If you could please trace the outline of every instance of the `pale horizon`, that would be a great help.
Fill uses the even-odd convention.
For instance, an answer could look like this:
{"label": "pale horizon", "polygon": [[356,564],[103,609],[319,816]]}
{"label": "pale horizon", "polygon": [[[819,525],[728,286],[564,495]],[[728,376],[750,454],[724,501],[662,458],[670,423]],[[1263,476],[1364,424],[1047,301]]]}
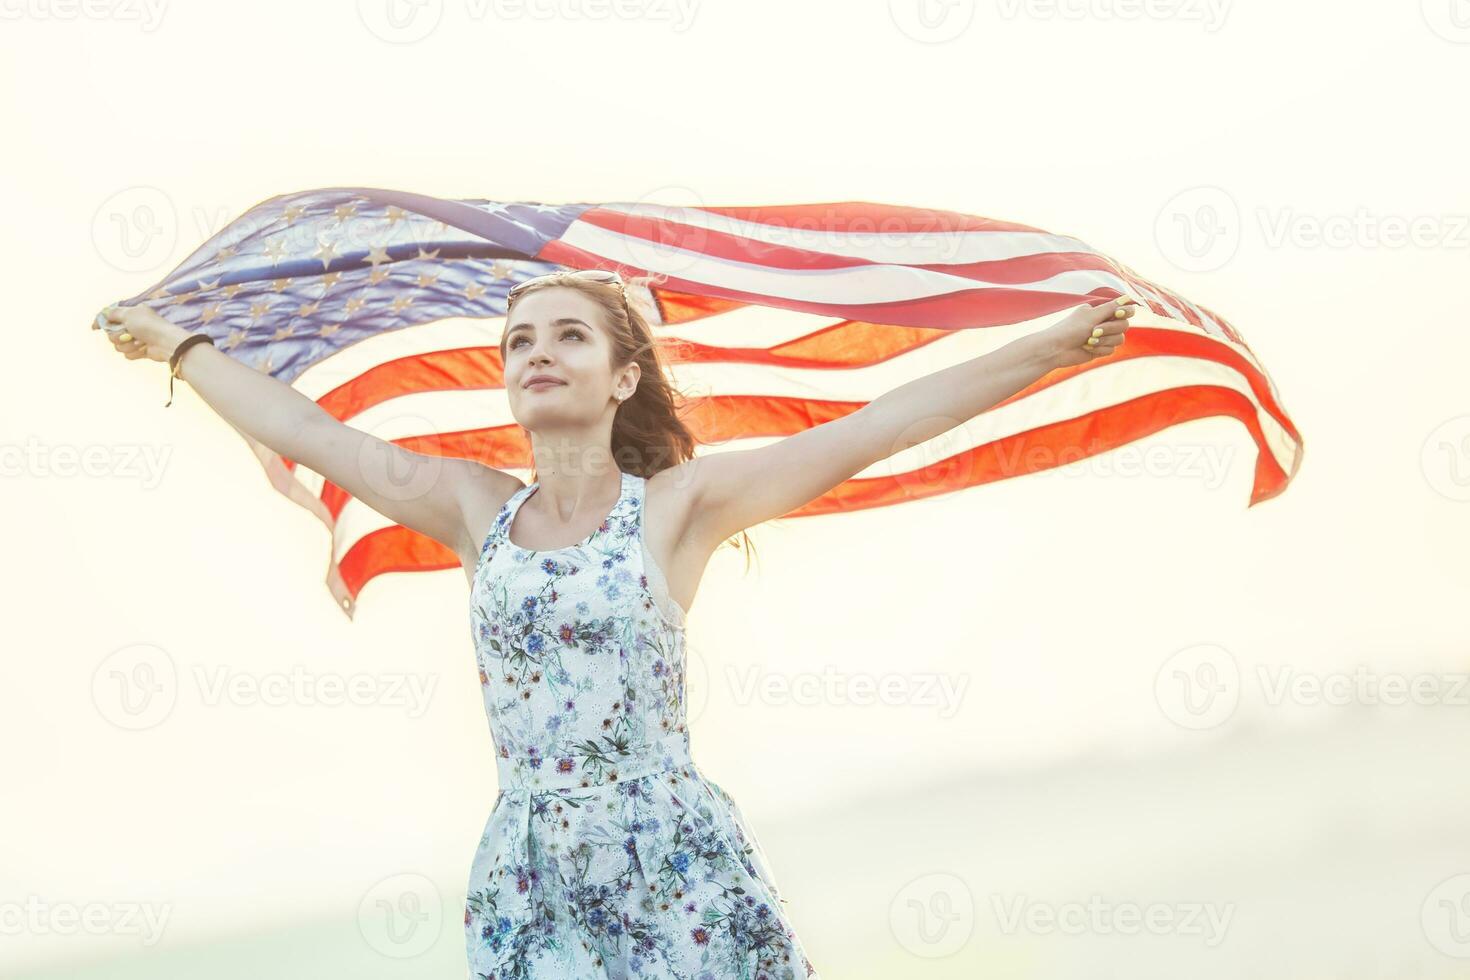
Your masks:
{"label": "pale horizon", "polygon": [[[73,936],[0,918],[0,973],[17,978],[243,976],[462,977],[464,879],[497,790],[460,568],[372,579],[349,621],[323,583],[332,540],[319,520],[275,491],[243,440],[182,381],[168,410],[165,365],[124,361],[88,323],[101,307],[147,289],[232,219],[270,196],[325,186],[376,186],[453,198],[736,206],[858,200],[959,211],[1073,236],[1231,320],[1268,371],[1305,444],[1299,473],[1281,495],[1248,507],[1257,448],[1240,422],[1207,418],[1062,468],[892,507],[752,527],[758,561],[718,548],[689,613],[690,730],[696,764],[736,799],[762,840],[809,954],[824,977],[1088,977],[1101,965],[1145,976],[1354,976],[1355,962],[1450,978],[1470,949],[1438,915],[1470,894],[1470,849],[1451,827],[1470,795],[1452,753],[1467,716],[1454,687],[1470,668],[1461,615],[1469,583],[1470,415],[1457,288],[1470,256],[1464,133],[1443,106],[1465,87],[1470,41],[1448,0],[1348,14],[1327,5],[1174,4],[1175,17],[1109,15],[1107,5],[979,4],[782,7],[774,3],[642,3],[643,16],[517,15],[514,6],[429,2],[406,20],[381,20],[383,4],[307,7],[268,3],[228,15],[196,0],[159,1],[134,17],[66,16],[35,2],[7,10],[4,121],[16,148],[4,251],[16,309],[0,421],[11,631],[0,710],[8,753],[0,910],[141,902],[168,913],[156,943],[117,929]],[[1234,907],[1221,944],[1111,932],[1006,934],[995,911],[1022,892],[1054,909],[1095,892],[1120,900]],[[363,938],[359,905],[399,874],[430,881],[443,901],[442,934],[422,959],[394,959]],[[172,710],[137,731],[96,700],[110,656],[136,644],[165,652],[179,677]],[[1232,710],[1206,724],[1170,705],[1162,684],[1205,663],[1231,670]],[[291,678],[401,680],[408,700],[336,705],[290,687]],[[863,703],[852,683],[896,685],[897,701]],[[383,39],[439,12],[421,40]],[[952,912],[956,878],[974,895],[969,913]],[[1263,856],[1290,854],[1290,882]]]}

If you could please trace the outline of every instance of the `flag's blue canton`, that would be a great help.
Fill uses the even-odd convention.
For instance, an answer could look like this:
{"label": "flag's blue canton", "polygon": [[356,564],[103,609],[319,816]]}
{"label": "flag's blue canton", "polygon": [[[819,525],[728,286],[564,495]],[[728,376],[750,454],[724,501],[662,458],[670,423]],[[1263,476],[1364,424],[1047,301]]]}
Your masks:
{"label": "flag's blue canton", "polygon": [[254,207],[201,246],[162,282],[126,302],[149,302],[173,323],[206,334],[235,357],[288,383],[321,359],[372,335],[448,317],[503,317],[507,290],[516,282],[560,267],[534,258],[546,243],[555,239],[592,204],[548,205],[482,201],[444,201],[420,195],[360,188],[339,188],[276,197]]}

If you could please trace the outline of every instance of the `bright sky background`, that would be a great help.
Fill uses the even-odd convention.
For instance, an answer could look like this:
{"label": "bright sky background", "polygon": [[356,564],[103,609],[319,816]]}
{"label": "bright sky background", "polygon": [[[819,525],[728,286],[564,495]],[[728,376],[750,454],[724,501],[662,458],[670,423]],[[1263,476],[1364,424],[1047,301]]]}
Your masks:
{"label": "bright sky background", "polygon": [[[690,621],[695,760],[739,800],[771,853],[820,967],[836,978],[867,962],[842,923],[884,916],[900,879],[862,886],[801,858],[814,825],[855,840],[850,858],[921,833],[925,814],[997,773],[1205,751],[1232,732],[1290,732],[1340,723],[1334,708],[1267,704],[1255,671],[1465,672],[1464,599],[1470,584],[1470,406],[1464,380],[1470,209],[1459,102],[1470,74],[1470,10],[1459,0],[1346,8],[1326,2],[1208,4],[1074,4],[934,3],[927,29],[909,1],[795,5],[759,0],[631,5],[641,16],[592,19],[565,2],[544,18],[433,0],[403,30],[438,25],[413,43],[389,43],[383,5],[169,2],[154,13],[104,0],[86,17],[50,0],[1,2],[8,217],[0,242],[12,302],[0,421],[8,638],[0,703],[5,765],[0,902],[170,902],[165,945],[353,915],[363,895],[393,873],[427,875],[453,915],[496,787],[459,570],[373,580],[349,623],[322,584],[329,538],[318,520],[273,491],[241,439],[184,384],[167,412],[165,366],[124,360],[87,323],[101,306],[149,287],[230,219],[275,194],[344,184],[394,188],[453,198],[742,205],[859,200],[952,209],[1075,236],[1232,320],[1267,367],[1307,445],[1300,475],[1280,498],[1246,508],[1256,449],[1239,423],[1217,419],[1179,427],[1115,456],[1166,445],[1192,464],[1154,475],[1120,475],[1110,458],[887,510],[758,527],[756,568],[724,548],[706,573]],[[425,708],[209,703],[198,676],[265,679],[296,670],[318,677],[409,675],[434,687]],[[1184,731],[1156,704],[1154,679],[1170,656],[1203,643],[1226,648],[1246,678],[1235,717],[1211,732]],[[111,653],[136,643],[166,649],[185,679],[174,711],[146,732],[120,729],[93,702],[94,675]],[[954,710],[823,697],[807,705],[740,694],[748,672],[794,682],[827,669],[847,678],[943,678],[963,693]],[[137,938],[0,933],[15,965],[137,953]],[[162,199],[165,236],[131,259],[111,217]],[[1218,214],[1218,247],[1192,265],[1178,215],[1200,235]],[[453,973],[461,933],[451,917],[435,955]],[[964,954],[929,962],[934,976],[973,975]],[[69,450],[107,461],[89,476],[68,467]],[[381,958],[372,976],[430,975]],[[1417,241],[1384,242],[1412,223]]]}

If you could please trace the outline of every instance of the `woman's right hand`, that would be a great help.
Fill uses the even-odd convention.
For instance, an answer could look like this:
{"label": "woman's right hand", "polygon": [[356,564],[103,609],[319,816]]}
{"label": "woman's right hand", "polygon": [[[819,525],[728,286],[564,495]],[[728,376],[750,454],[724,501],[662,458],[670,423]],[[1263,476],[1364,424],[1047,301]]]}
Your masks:
{"label": "woman's right hand", "polygon": [[[167,320],[146,305],[128,306],[111,306],[105,309],[99,319],[121,327],[103,331],[116,349],[129,359],[144,358],[166,362],[179,343],[188,336],[189,332]],[[92,329],[101,329],[100,322],[93,320]]]}

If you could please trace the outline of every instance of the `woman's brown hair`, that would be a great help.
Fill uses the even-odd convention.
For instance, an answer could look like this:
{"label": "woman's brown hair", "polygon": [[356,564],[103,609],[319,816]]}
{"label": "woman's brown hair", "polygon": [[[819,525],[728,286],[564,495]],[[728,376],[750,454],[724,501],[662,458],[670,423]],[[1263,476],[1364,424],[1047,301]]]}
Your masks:
{"label": "woman's brown hair", "polygon": [[[508,304],[506,316],[509,324],[510,309],[525,294],[552,285],[579,290],[599,304],[604,314],[604,324],[611,342],[611,366],[616,367],[636,361],[641,371],[634,393],[617,406],[611,434],[611,454],[619,469],[645,478],[692,459],[696,442],[681,416],[687,408],[687,400],[671,383],[666,372],[663,350],[670,342],[655,335],[645,315],[633,301],[634,287],[661,280],[656,277],[638,277],[625,280],[623,285],[570,276],[560,276],[522,291]],[[754,544],[743,529],[740,533],[748,571]],[[499,345],[503,365],[507,352],[504,332]],[[733,536],[727,543],[740,548]]]}

